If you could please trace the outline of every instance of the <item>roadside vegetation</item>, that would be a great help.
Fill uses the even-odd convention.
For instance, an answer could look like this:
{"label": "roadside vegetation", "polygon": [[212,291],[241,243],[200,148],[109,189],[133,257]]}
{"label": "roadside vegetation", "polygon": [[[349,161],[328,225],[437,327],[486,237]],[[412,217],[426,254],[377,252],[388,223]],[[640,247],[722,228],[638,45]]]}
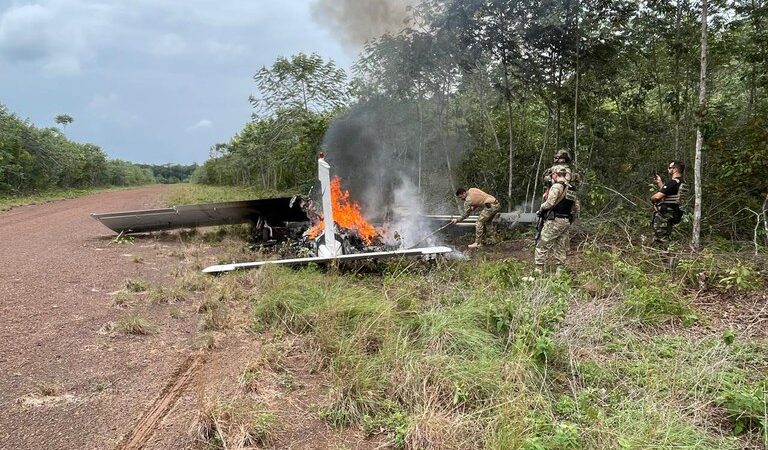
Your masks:
{"label": "roadside vegetation", "polygon": [[[315,399],[315,414],[332,427],[358,429],[394,448],[580,449],[635,448],[759,449],[766,445],[768,337],[760,323],[766,311],[741,311],[745,320],[725,325],[718,313],[750,304],[765,309],[765,280],[756,276],[739,287],[730,283],[735,268],[749,265],[751,272],[764,271],[766,262],[730,260],[717,267],[700,258],[686,258],[677,272],[652,273],[656,258],[641,252],[590,246],[578,255],[571,275],[530,281],[531,264],[513,259],[442,262],[432,266],[406,261],[368,267],[362,277],[357,267],[295,269],[272,267],[209,278],[198,307],[202,333],[246,327],[262,342],[262,357],[242,368],[240,393],[206,403],[199,413],[198,437],[218,449],[222,441],[269,445],[271,433],[279,433],[281,419],[269,409],[266,395],[274,386],[288,392],[297,389],[285,362],[287,355],[302,354],[309,372],[329,376],[329,388]],[[709,295],[727,304],[714,313],[699,301]],[[710,284],[702,287],[692,273],[706,273]],[[245,419],[249,425],[234,427]]]}
{"label": "roadside vegetation", "polygon": [[[190,250],[186,257],[194,260],[176,275],[177,288],[195,291],[202,348],[213,352],[220,348],[221,335],[246,328],[262,346],[261,357],[241,367],[240,391],[202,402],[195,439],[211,448],[254,445],[270,446],[287,420],[270,408],[275,389],[287,394],[307,387],[295,384],[295,369],[287,369],[287,358],[301,356],[306,372],[328,380],[328,388],[314,398],[313,414],[338,430],[359,430],[392,448],[576,449],[639,448],[756,449],[768,446],[768,348],[766,282],[767,261],[763,253],[753,254],[750,243],[713,245],[700,252],[679,251],[676,270],[669,272],[659,254],[643,245],[637,232],[628,236],[616,225],[611,233],[587,222],[580,229],[568,275],[530,280],[531,262],[480,254],[472,261],[445,261],[431,265],[408,261],[361,267],[326,268],[315,266],[299,269],[272,267],[208,278],[197,271],[213,256]],[[216,241],[217,261],[254,260],[265,256],[245,249],[246,227],[227,227],[184,235],[196,246]],[[200,196],[219,189],[198,186]]]}
{"label": "roadside vegetation", "polygon": [[0,210],[5,210],[13,207],[87,195],[96,191],[118,187],[128,187],[154,183],[177,183],[188,181],[192,173],[199,167],[195,164],[190,165],[170,164],[159,165],[141,164],[107,158],[107,154],[96,144],[72,142],[65,134],[66,127],[74,121],[72,117],[64,114],[57,116],[54,121],[62,128],[53,127],[41,128],[17,116],[0,103]]}

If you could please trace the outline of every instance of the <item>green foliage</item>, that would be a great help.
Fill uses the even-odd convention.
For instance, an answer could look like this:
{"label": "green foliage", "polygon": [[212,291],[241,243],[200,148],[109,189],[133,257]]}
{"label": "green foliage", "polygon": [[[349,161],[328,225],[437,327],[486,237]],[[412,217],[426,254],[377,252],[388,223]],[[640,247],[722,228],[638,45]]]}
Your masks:
{"label": "green foliage", "polygon": [[[9,112],[4,105],[0,104],[0,197],[23,195],[43,191],[112,186],[131,186],[155,182],[151,173],[133,164],[118,160],[107,160],[106,155],[102,149],[92,144],[81,144],[69,140],[56,128],[38,128]],[[57,123],[65,125],[71,123],[73,119],[67,115],[61,115],[56,118]]]}
{"label": "green foliage", "polygon": [[114,237],[110,242],[113,244],[120,245],[134,245],[135,241],[135,237],[134,236],[119,234],[119,235]]}
{"label": "green foliage", "polygon": [[125,288],[130,292],[145,292],[149,290],[151,286],[149,282],[142,278],[133,278],[125,281]]}
{"label": "green foliage", "polygon": [[406,437],[409,423],[406,415],[400,408],[400,406],[393,402],[387,400],[384,412],[375,417],[364,415],[362,419],[363,430],[369,434],[377,434],[383,432],[391,433],[393,443],[396,448],[404,448],[406,444]]}
{"label": "green foliage", "polygon": [[759,276],[753,268],[745,264],[741,261],[737,260],[736,264],[725,272],[727,273],[718,279],[718,285],[726,289],[731,289],[739,291],[753,290],[761,284]]}
{"label": "green foliage", "polygon": [[189,181],[193,173],[198,170],[199,166],[196,163],[191,165],[169,164],[160,165],[140,164],[136,165],[142,169],[151,171],[154,178],[157,183],[166,184],[172,184],[181,183]]}
{"label": "green foliage", "polygon": [[[301,333],[320,369],[330,372],[331,386],[326,402],[319,406],[319,416],[335,427],[360,426],[368,433],[386,432],[392,445],[399,448],[422,448],[429,443],[446,448],[505,448],[560,449],[673,447],[677,448],[736,449],[748,440],[707,428],[717,410],[705,407],[713,403],[726,410],[736,425],[738,417],[744,418],[749,437],[761,432],[759,403],[755,403],[755,381],[764,379],[761,370],[768,362],[765,346],[746,337],[725,344],[718,333],[699,338],[675,335],[667,326],[654,333],[654,327],[637,327],[639,320],[655,323],[692,314],[691,308],[662,301],[662,286],[670,284],[672,274],[649,276],[642,256],[631,253],[620,255],[593,249],[589,264],[597,264],[584,278],[561,278],[524,283],[519,278],[527,274],[516,261],[454,262],[438,271],[413,270],[395,263],[387,266],[382,277],[362,278],[313,268],[298,271],[273,266],[260,272],[258,289],[254,290],[254,323],[275,335]],[[594,299],[585,283],[597,275],[613,286]],[[693,410],[704,416],[691,418]],[[608,309],[598,310],[595,301]]]}
{"label": "green foliage", "polygon": [[749,429],[755,428],[761,431],[764,444],[768,444],[768,379],[766,379],[754,386],[749,386],[730,384],[726,386],[722,394],[719,402],[725,407],[728,416],[734,423],[734,433],[740,434]]}
{"label": "green foliage", "polygon": [[324,135],[334,114],[349,101],[349,88],[346,72],[336,66],[333,61],[326,62],[317,54],[307,55],[300,53],[289,59],[281,57],[269,68],[263,67],[254,77],[259,89],[259,96],[249,99],[257,111],[252,122],[245,125],[244,129],[227,143],[217,144],[212,150],[213,157],[200,166],[191,177],[192,181],[205,184],[253,186],[261,190],[285,191],[308,190],[315,177],[317,155]]}

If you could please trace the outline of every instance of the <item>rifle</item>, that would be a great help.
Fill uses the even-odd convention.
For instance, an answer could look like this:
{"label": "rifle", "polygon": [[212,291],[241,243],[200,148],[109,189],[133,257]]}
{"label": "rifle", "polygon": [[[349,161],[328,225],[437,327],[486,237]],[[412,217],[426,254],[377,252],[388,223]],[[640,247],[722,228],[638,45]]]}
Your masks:
{"label": "rifle", "polygon": [[541,237],[541,233],[545,222],[546,212],[542,211],[538,214],[538,220],[536,226],[537,234],[536,232],[535,239],[535,247],[537,244]]}

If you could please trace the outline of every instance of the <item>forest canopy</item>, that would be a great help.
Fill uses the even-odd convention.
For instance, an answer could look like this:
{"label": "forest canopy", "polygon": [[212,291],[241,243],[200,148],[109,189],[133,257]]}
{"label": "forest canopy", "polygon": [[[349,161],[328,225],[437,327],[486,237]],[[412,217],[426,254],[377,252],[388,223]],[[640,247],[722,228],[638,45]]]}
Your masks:
{"label": "forest canopy", "polygon": [[[157,165],[137,164],[117,159],[109,159],[101,148],[93,144],[83,144],[71,141],[57,128],[38,128],[26,120],[20,119],[0,103],[0,195],[20,195],[55,189],[104,187],[109,186],[129,186],[153,183],[173,183],[187,181],[198,165]],[[70,116],[62,114],[55,118],[57,124],[66,126],[75,120]]]}
{"label": "forest canopy", "polygon": [[416,185],[423,201],[433,209],[451,208],[451,193],[460,185],[477,186],[495,194],[507,208],[534,209],[540,197],[540,175],[558,148],[568,148],[584,181],[580,196],[589,216],[613,212],[628,217],[646,217],[646,201],[653,189],[653,175],[664,172],[668,160],[682,159],[689,167],[685,180],[692,186],[697,126],[703,131],[702,213],[703,233],[751,240],[756,218],[763,239],[768,239],[765,223],[768,183],[764,178],[768,165],[768,27],[768,4],[764,1],[715,2],[708,5],[706,102],[699,104],[702,4],[697,1],[599,1],[426,0],[412,9],[404,30],[369,41],[349,74],[317,55],[300,54],[277,60],[273,66],[262,68],[254,77],[258,93],[252,97],[254,117],[231,141],[217,145],[194,177],[203,183],[242,184],[273,190],[299,190],[314,178],[314,159],[323,146],[333,156],[331,145],[350,140],[327,140],[338,124],[361,121],[356,150],[364,159],[385,153],[394,167]]}

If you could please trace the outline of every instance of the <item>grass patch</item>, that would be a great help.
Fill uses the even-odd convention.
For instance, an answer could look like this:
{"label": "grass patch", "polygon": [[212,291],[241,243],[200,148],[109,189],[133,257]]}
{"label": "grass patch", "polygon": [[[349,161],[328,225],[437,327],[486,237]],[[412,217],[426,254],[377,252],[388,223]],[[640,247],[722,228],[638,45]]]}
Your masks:
{"label": "grass patch", "polygon": [[125,281],[124,285],[126,290],[130,292],[137,293],[145,292],[150,289],[151,285],[148,281],[142,278],[133,278]]}
{"label": "grass patch", "polygon": [[169,288],[160,286],[155,288],[150,288],[149,293],[149,297],[150,301],[161,304],[171,304],[183,302],[187,299],[187,294],[181,289],[173,287]]}
{"label": "grass patch", "polygon": [[47,397],[52,397],[58,395],[60,388],[56,383],[48,382],[42,381],[44,382],[37,382],[34,384],[35,392],[39,395]]}
{"label": "grass patch", "polygon": [[[334,427],[359,427],[371,434],[386,433],[395,448],[584,449],[621,448],[742,448],[764,438],[764,374],[768,366],[768,347],[748,339],[726,339],[722,332],[702,333],[696,310],[690,304],[685,272],[656,271],[657,263],[641,254],[587,249],[583,269],[575,275],[523,281],[531,267],[516,261],[454,262],[433,271],[401,263],[385,264],[382,272],[364,277],[314,268],[296,270],[268,266],[245,277],[232,277],[241,287],[217,287],[209,311],[219,304],[249,298],[253,301],[253,331],[270,331],[278,340],[301,334],[318,369],[330,372],[331,384],[326,401],[317,408],[321,417]],[[251,393],[269,372],[272,382],[280,369],[281,353],[265,346],[265,360],[254,362],[242,376],[243,389]]]}
{"label": "grass patch", "polygon": [[276,418],[257,403],[243,398],[237,398],[229,401],[217,400],[209,400],[199,409],[195,435],[198,441],[211,449],[247,448],[268,446],[273,440],[276,427]]}
{"label": "grass patch", "polygon": [[147,335],[156,332],[157,326],[152,322],[137,315],[130,315],[117,321],[115,325],[116,329],[126,334],[135,335]]}
{"label": "grass patch", "polygon": [[281,194],[277,192],[267,192],[247,187],[239,186],[217,186],[186,183],[174,186],[175,188],[165,197],[164,201],[167,206],[185,205],[203,203],[211,203],[274,197]]}

